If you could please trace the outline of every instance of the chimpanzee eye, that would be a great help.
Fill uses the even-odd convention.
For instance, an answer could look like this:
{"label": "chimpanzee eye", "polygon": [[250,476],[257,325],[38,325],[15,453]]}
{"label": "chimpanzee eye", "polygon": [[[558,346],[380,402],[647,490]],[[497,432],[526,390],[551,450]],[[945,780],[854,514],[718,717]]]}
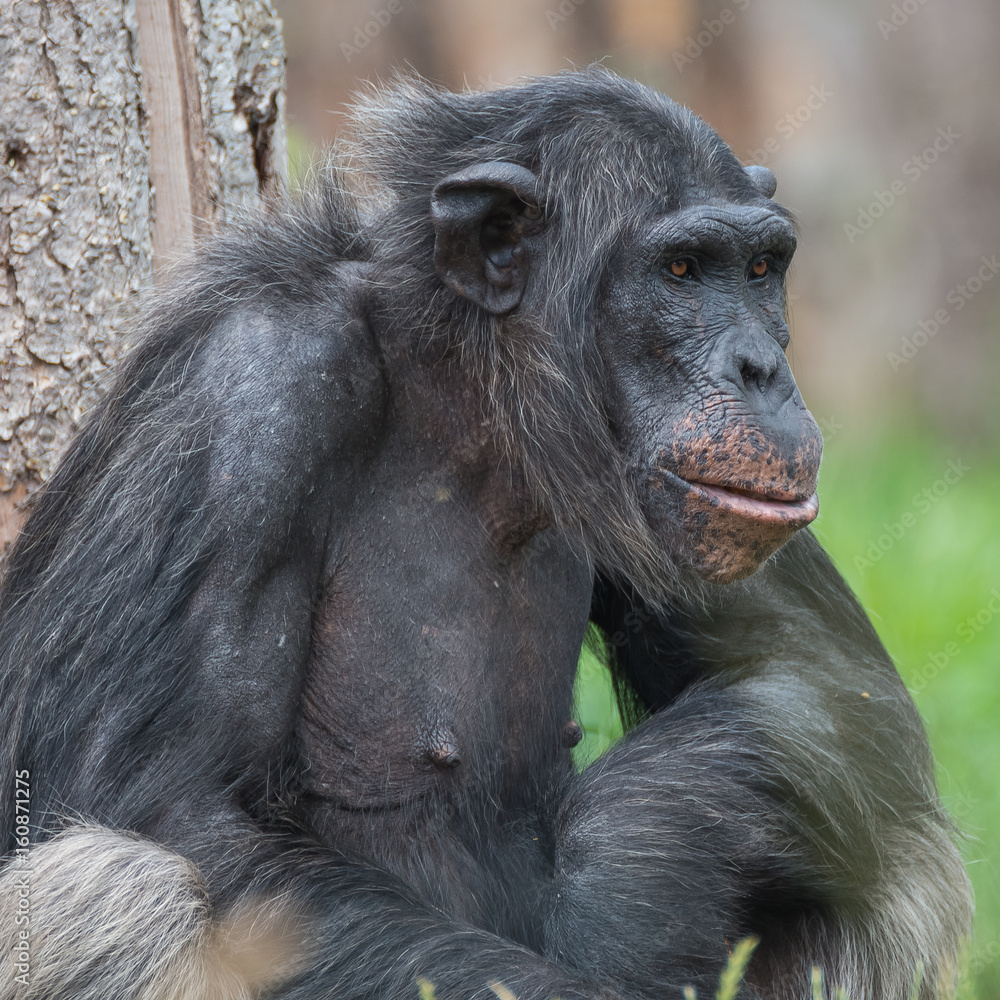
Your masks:
{"label": "chimpanzee eye", "polygon": [[770,269],[769,261],[763,257],[759,257],[751,265],[750,269],[751,275],[751,280],[756,279],[760,279],[766,276]]}
{"label": "chimpanzee eye", "polygon": [[694,268],[693,263],[690,258],[685,257],[672,260],[666,265],[672,275],[679,278],[692,278],[694,275]]}

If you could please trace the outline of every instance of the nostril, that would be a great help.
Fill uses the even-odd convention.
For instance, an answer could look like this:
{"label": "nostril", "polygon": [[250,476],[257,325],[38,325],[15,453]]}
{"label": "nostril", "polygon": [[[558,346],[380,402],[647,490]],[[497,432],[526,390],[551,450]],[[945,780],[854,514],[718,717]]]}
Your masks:
{"label": "nostril", "polygon": [[765,395],[770,391],[777,372],[777,367],[772,366],[767,369],[748,360],[744,360],[739,366],[739,375],[744,387],[748,390],[754,388],[758,393]]}
{"label": "nostril", "polygon": [[744,361],[740,366],[739,372],[742,383],[746,389],[755,388],[758,392],[763,393],[766,389],[767,377],[763,375],[760,369],[755,366],[748,361]]}

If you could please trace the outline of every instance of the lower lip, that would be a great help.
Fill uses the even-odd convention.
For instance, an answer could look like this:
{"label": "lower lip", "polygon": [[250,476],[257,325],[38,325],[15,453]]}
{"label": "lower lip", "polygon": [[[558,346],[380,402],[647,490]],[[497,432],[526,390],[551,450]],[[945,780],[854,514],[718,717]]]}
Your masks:
{"label": "lower lip", "polygon": [[693,495],[702,497],[714,508],[726,511],[751,521],[789,527],[802,527],[812,522],[818,514],[818,497],[815,493],[805,500],[793,501],[776,500],[765,497],[753,497],[731,491],[719,486],[682,480]]}

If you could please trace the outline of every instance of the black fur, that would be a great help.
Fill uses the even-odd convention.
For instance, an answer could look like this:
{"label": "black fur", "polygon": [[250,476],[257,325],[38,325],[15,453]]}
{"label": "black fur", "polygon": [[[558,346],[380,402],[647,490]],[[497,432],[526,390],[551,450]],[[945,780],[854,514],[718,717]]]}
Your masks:
{"label": "black fur", "polygon": [[[0,997],[159,996],[142,966],[168,949],[178,996],[412,997],[431,983],[438,999],[710,995],[731,944],[748,933],[762,937],[742,993],[771,999],[805,996],[812,965],[856,999],[906,997],[919,965],[924,999],[944,996],[968,921],[968,887],[940,809],[925,736],[889,658],[837,572],[808,533],[755,540],[738,562],[683,507],[664,502],[694,451],[671,450],[670,432],[725,384],[731,416],[699,441],[702,467],[740,429],[786,480],[745,481],[735,454],[733,484],[799,503],[815,483],[811,423],[781,362],[780,285],[752,286],[738,305],[710,261],[697,323],[730,335],[735,313],[747,318],[738,378],[669,313],[661,337],[694,370],[691,381],[648,363],[645,341],[615,346],[625,316],[645,315],[645,291],[619,292],[646,219],[686,220],[711,245],[713,212],[726,212],[733,245],[756,261],[758,243],[779,273],[790,253],[786,213],[746,174],[712,130],[662,96],[598,70],[527,83],[523,88],[458,96],[403,82],[360,105],[350,178],[333,167],[312,194],[203,248],[191,272],[149,315],[146,335],[40,497],[9,560],[0,604],[0,789],[27,770],[43,926],[79,931],[72,949],[37,938],[31,994],[0,958]],[[565,741],[576,659],[589,614],[605,636],[629,735],[585,773],[575,776]],[[109,919],[101,884],[69,863],[65,827],[100,854],[101,831],[130,831],[153,843],[143,868],[134,839],[106,832],[106,855],[166,914],[162,942],[95,942],[88,931]],[[440,263],[448,212],[487,211],[484,272],[507,297],[484,307]],[[280,956],[265,972],[249,972],[234,942],[251,922]],[[18,848],[12,794],[0,798],[0,847]],[[442,178],[456,177],[457,200],[431,219]],[[461,174],[477,164],[499,164],[481,191]],[[480,274],[480,248],[463,246],[462,274]],[[672,410],[637,409],[629,400],[650,392]],[[670,286],[665,301],[702,294],[701,285]],[[732,579],[767,560],[744,582],[708,584],[700,577]]]}

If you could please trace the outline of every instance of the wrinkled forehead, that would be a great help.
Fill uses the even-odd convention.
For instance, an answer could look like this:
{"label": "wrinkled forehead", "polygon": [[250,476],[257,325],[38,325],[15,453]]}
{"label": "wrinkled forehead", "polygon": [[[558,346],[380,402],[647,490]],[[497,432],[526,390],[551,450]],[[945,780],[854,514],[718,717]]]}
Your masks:
{"label": "wrinkled forehead", "polygon": [[738,260],[767,250],[786,259],[791,257],[796,247],[796,233],[792,222],[773,205],[744,205],[732,202],[717,202],[689,204],[645,221],[639,227],[645,237],[657,245],[682,251],[687,248],[706,250],[721,259],[731,257]]}

